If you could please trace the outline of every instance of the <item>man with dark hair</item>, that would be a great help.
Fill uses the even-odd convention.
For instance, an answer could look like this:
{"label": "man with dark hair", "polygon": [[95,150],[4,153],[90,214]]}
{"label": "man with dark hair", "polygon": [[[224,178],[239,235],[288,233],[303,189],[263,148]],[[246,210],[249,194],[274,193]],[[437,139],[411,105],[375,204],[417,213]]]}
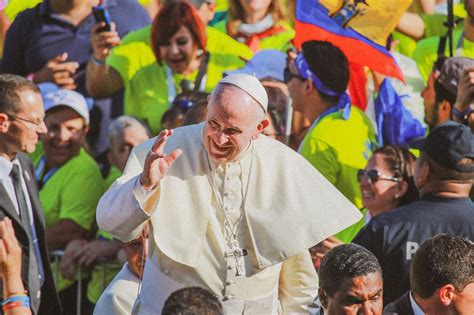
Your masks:
{"label": "man with dark hair", "polygon": [[360,246],[353,244],[346,244],[335,247],[324,256],[319,273],[320,279],[319,298],[324,309],[324,312],[330,315],[339,314],[343,311],[347,314],[381,314],[383,306],[382,300],[383,290],[382,269],[377,259],[371,252]]}
{"label": "man with dark hair", "polygon": [[208,290],[200,287],[185,287],[187,288],[180,289],[171,294],[165,302],[161,314],[164,315],[184,315],[188,314],[199,315],[223,315],[223,308],[218,298]]}
{"label": "man with dark hair", "polygon": [[[23,153],[32,153],[40,135],[48,132],[43,119],[45,115],[39,89],[31,82],[16,75],[0,75],[0,220],[6,217],[11,219],[18,240],[23,250],[22,261],[22,280],[27,286],[31,309],[33,314],[54,314],[60,312],[60,306],[49,264],[48,253],[46,248],[43,210],[39,200],[32,163]],[[22,292],[14,292],[18,294]]]}
{"label": "man with dark hair", "polygon": [[411,277],[410,282],[411,291],[407,293],[384,309],[384,314],[404,314],[409,315],[421,312],[431,314],[474,314],[474,243],[466,239],[454,235],[442,234],[424,242],[414,256],[410,273]]}
{"label": "man with dark hair", "polygon": [[385,303],[391,302],[399,297],[409,289],[409,268],[414,255],[422,242],[440,233],[450,233],[474,240],[474,205],[468,196],[471,188],[474,176],[474,140],[468,127],[458,123],[448,121],[433,129],[426,139],[414,143],[412,146],[421,150],[420,158],[416,161],[414,179],[421,196],[419,200],[378,216],[371,221],[359,234],[353,241],[372,251],[379,260],[383,268],[385,284],[384,289],[384,297]]}
{"label": "man with dark hair", "polygon": [[440,124],[448,120],[461,116],[460,119],[466,114],[459,111],[455,106],[457,99],[458,83],[463,72],[474,67],[474,59],[465,57],[453,57],[451,58],[441,58],[435,63],[432,71],[428,79],[426,87],[421,94],[423,98],[425,110],[425,121],[431,129]]}
{"label": "man with dark hair", "polygon": [[[302,113],[312,124],[299,147],[299,152],[358,208],[362,208],[361,192],[357,179],[357,170],[365,167],[373,149],[376,145],[375,133],[371,122],[364,112],[352,105],[350,99],[346,91],[349,80],[349,64],[347,58],[340,49],[328,42],[320,41],[307,41],[302,46],[303,50],[287,67],[284,72],[285,81],[288,86],[294,109]],[[350,242],[364,224],[363,220],[336,235],[339,240],[346,242]]]}

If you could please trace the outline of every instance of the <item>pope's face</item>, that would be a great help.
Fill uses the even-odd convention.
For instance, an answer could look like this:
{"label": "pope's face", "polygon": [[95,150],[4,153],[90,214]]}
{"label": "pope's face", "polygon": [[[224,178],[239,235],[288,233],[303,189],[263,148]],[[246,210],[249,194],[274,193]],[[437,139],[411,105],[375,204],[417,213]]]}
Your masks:
{"label": "pope's face", "polygon": [[217,162],[227,162],[235,160],[248,146],[252,139],[256,139],[268,124],[262,110],[259,106],[248,94],[236,87],[226,85],[217,95],[211,98],[208,107],[208,114],[206,124],[204,128],[203,137],[204,145],[211,159]]}

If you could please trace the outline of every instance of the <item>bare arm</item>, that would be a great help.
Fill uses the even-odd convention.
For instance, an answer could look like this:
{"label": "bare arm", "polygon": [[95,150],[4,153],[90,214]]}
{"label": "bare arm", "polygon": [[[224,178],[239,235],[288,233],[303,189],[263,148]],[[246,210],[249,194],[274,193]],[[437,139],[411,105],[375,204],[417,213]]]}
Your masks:
{"label": "bare arm", "polygon": [[69,242],[76,239],[82,239],[87,237],[88,231],[83,228],[78,224],[71,220],[67,219],[60,221],[56,224],[46,230],[46,238],[48,249],[51,250],[64,249]]}
{"label": "bare arm", "polygon": [[398,31],[417,40],[423,38],[425,30],[425,25],[423,19],[417,14],[409,12],[405,12],[401,17],[398,23],[397,28]]}
{"label": "bare arm", "polygon": [[97,32],[97,29],[103,25],[98,24],[93,27],[91,33],[91,43],[93,51],[92,55],[86,67],[86,89],[91,96],[97,98],[109,96],[123,88],[123,81],[119,73],[111,67],[105,64],[105,60],[113,47],[120,44],[120,39],[117,32],[115,30],[115,24],[112,22],[112,30],[108,32]]}
{"label": "bare arm", "polygon": [[[21,278],[21,260],[22,252],[15,235],[10,218],[6,218],[0,222],[0,274],[2,279],[3,291],[3,298],[16,295],[26,292]],[[30,315],[31,311],[28,307],[22,306],[16,306],[6,311],[5,314],[14,315]]]}

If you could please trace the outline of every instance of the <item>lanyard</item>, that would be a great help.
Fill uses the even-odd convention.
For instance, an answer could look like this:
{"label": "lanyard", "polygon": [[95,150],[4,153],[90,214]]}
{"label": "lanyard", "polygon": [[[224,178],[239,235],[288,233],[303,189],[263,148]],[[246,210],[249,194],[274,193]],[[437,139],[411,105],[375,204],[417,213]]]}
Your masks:
{"label": "lanyard", "polygon": [[[168,66],[165,65],[166,79],[167,83],[168,101],[169,107],[171,107],[172,103],[176,97],[177,96],[177,92],[175,86],[175,82],[174,77],[171,70]],[[203,75],[202,79],[199,83],[199,87],[198,91],[204,91],[206,86],[207,78],[207,73]],[[205,64],[206,68],[207,68],[207,63]],[[200,72],[201,70],[201,66],[199,70]],[[198,76],[199,78],[199,74],[198,72]]]}
{"label": "lanyard", "polygon": [[43,155],[40,160],[35,172],[35,177],[39,187],[40,190],[44,185],[54,174],[59,168],[60,167],[55,167],[42,176],[46,165],[45,156]]}

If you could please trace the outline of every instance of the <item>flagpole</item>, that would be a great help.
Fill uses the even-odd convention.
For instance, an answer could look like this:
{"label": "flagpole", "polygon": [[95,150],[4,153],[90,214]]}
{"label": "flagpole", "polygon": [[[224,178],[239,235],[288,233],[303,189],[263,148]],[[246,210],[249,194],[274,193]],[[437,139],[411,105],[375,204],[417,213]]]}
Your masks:
{"label": "flagpole", "polygon": [[455,25],[454,21],[453,4],[453,0],[447,0],[447,7],[448,11],[447,20],[448,33],[449,47],[449,57],[453,57],[453,29]]}

